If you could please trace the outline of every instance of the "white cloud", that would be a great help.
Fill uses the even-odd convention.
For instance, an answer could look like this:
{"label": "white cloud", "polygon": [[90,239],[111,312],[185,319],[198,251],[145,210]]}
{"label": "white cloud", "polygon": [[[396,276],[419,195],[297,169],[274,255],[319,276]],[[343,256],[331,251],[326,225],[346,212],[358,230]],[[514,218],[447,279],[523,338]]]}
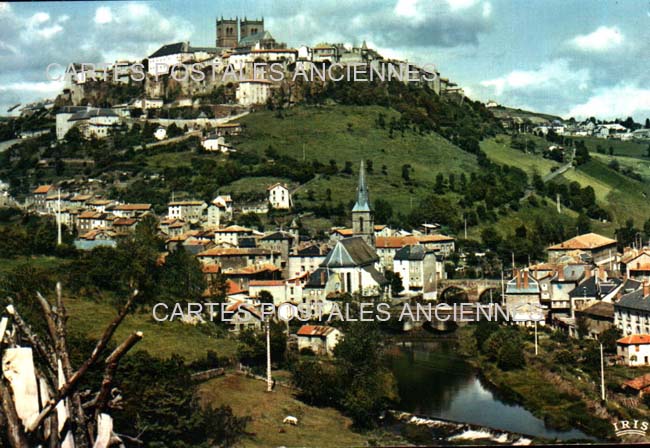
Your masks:
{"label": "white cloud", "polygon": [[471,7],[478,3],[478,0],[447,0],[447,2],[451,10],[453,11],[466,9]]}
{"label": "white cloud", "polygon": [[536,70],[515,70],[501,77],[489,80],[482,81],[480,84],[484,87],[493,88],[496,95],[502,95],[505,91],[527,89],[537,89],[551,87],[559,87],[559,85],[574,84],[578,89],[583,90],[587,88],[590,80],[590,76],[589,71],[585,69],[577,70],[570,68],[567,60],[563,59],[559,59],[543,64]]}
{"label": "white cloud", "polygon": [[417,0],[398,0],[396,5],[394,9],[395,13],[399,16],[413,18],[417,17]]}
{"label": "white cloud", "polygon": [[112,12],[110,7],[103,6],[98,8],[95,12],[94,21],[97,24],[105,24],[109,23],[113,20],[112,16]]}
{"label": "white cloud", "polygon": [[644,89],[632,85],[625,84],[606,89],[600,89],[584,103],[572,107],[566,115],[578,118],[585,118],[593,116],[605,119],[622,118],[633,116],[639,119],[650,116],[650,89]]}
{"label": "white cloud", "polygon": [[578,35],[571,39],[568,43],[574,48],[582,51],[593,52],[603,52],[611,50],[618,47],[624,42],[625,38],[618,27],[613,27],[601,26],[594,31],[588,34]]}

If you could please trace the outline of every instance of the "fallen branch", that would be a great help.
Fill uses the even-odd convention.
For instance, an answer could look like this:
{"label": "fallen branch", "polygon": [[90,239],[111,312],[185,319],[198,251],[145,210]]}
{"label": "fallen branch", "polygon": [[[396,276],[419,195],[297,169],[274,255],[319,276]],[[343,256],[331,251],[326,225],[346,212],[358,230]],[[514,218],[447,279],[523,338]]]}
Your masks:
{"label": "fallen branch", "polygon": [[58,395],[46,405],[38,416],[26,429],[28,433],[34,432],[59,402],[72,393],[80,380],[88,370],[98,359],[112,337],[117,328],[123,320],[138,294],[136,289],[116,318],[110,323],[97,343],[91,355],[82,365],[66,382],[58,391]]}

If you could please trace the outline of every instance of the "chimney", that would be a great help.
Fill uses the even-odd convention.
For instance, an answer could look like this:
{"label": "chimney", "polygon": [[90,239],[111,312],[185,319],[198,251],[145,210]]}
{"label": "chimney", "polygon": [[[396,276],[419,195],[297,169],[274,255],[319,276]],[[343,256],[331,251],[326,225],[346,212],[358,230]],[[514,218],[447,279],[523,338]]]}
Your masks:
{"label": "chimney", "polygon": [[516,287],[519,288],[521,287],[521,279],[520,272],[519,270],[515,270]]}
{"label": "chimney", "polygon": [[563,266],[559,266],[557,273],[558,273],[558,280],[560,281],[564,281],[564,268]]}
{"label": "chimney", "polygon": [[643,284],[643,297],[646,298],[646,297],[650,296],[650,282],[646,280]]}
{"label": "chimney", "polygon": [[527,289],[529,285],[529,276],[528,278],[529,273],[527,269],[526,268],[523,272],[523,281],[524,289]]}
{"label": "chimney", "polygon": [[586,280],[590,279],[592,272],[591,273],[591,268],[586,268],[585,270],[584,279]]}
{"label": "chimney", "polygon": [[320,276],[321,278],[321,284],[325,284],[325,273],[326,272],[322,271]]}

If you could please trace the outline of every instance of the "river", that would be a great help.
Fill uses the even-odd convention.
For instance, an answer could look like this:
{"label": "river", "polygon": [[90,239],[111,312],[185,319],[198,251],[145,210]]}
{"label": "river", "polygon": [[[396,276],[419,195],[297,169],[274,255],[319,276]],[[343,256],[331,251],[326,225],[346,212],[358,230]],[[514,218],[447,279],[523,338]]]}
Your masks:
{"label": "river", "polygon": [[548,439],[568,440],[573,439],[594,439],[577,429],[566,431],[558,431],[546,427],[543,421],[521,406],[498,397],[480,378],[477,371],[458,355],[456,349],[456,341],[445,339],[432,342],[420,343],[399,343],[390,350],[389,362],[398,384],[400,399],[399,410],[418,415],[465,423]]}

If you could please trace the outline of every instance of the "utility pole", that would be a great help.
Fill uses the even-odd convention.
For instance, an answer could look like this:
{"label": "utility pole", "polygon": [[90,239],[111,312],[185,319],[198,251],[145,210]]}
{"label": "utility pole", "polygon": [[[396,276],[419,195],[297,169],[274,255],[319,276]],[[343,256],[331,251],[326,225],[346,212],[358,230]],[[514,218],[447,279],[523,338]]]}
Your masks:
{"label": "utility pole", "polygon": [[266,322],[266,340],[267,374],[267,392],[271,392],[273,386],[272,382],[271,369],[271,361],[270,338],[270,316]]}
{"label": "utility pole", "polygon": [[538,322],[535,318],[534,329],[534,336],[535,352],[535,356],[539,355],[538,354],[538,332],[537,330]]}
{"label": "utility pole", "polygon": [[605,391],[604,370],[603,346],[603,344],[599,340],[600,344],[600,358],[601,380],[601,399],[603,402],[606,401]]}
{"label": "utility pole", "polygon": [[62,239],[61,218],[61,191],[59,187],[58,191],[57,210],[57,245],[62,245]]}

